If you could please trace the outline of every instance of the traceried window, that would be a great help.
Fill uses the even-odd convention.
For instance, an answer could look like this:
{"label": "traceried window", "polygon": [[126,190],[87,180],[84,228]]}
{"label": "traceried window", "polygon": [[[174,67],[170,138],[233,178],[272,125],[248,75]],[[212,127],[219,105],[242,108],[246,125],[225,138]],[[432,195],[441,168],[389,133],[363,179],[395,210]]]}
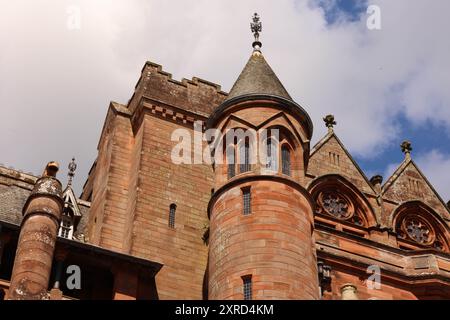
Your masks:
{"label": "traceried window", "polygon": [[[434,248],[440,251],[448,252],[448,241],[445,236],[445,233],[434,218],[429,219],[425,218],[426,212],[418,206],[414,209],[414,207],[407,209],[400,219],[396,223],[396,231],[399,238],[417,244],[421,246]],[[403,247],[405,247],[405,243],[403,243]]]}
{"label": "traceried window", "polygon": [[419,243],[423,244],[427,244],[429,240],[431,231],[430,232],[430,228],[419,220],[409,219],[405,222],[405,228],[406,232],[411,239]]}
{"label": "traceried window", "polygon": [[175,221],[176,207],[176,203],[175,205],[174,203],[170,205],[169,214],[169,220],[168,224],[170,228],[175,228]]}
{"label": "traceried window", "polygon": [[409,201],[398,207],[395,212],[394,225],[395,231],[397,235],[399,247],[406,250],[416,250],[421,248],[434,249],[444,252],[449,252],[450,244],[450,240],[448,237],[447,227],[444,220],[432,209],[420,201]]}
{"label": "traceried window", "polygon": [[349,208],[349,204],[347,200],[339,195],[340,194],[334,194],[328,193],[322,197],[322,205],[326,212],[333,216],[334,216],[341,219],[346,218],[350,215]]}
{"label": "traceried window", "polygon": [[285,144],[282,148],[282,173],[286,175],[291,175],[291,156],[289,147],[286,145]]}
{"label": "traceried window", "polygon": [[339,192],[335,190],[327,190],[329,191],[320,192],[316,199],[317,206],[316,213],[326,214],[334,217],[338,219],[347,221],[359,226],[364,226],[366,222],[359,206],[355,206],[355,201],[343,193]]}

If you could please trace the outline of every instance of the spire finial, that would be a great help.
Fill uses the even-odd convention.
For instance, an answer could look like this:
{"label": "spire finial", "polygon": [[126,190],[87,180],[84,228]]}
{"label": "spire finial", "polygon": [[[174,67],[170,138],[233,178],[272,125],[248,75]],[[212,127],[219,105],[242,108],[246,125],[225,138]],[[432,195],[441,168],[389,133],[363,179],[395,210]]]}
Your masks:
{"label": "spire finial", "polygon": [[261,46],[262,48],[262,44],[259,40],[259,34],[262,30],[262,24],[260,20],[260,16],[256,13],[254,13],[252,20],[254,21],[250,23],[251,29],[251,31],[254,35],[255,40],[252,45],[254,50],[255,51],[260,52]]}
{"label": "spire finial", "polygon": [[338,124],[337,123],[335,120],[334,115],[331,114],[324,116],[323,121],[324,121],[327,128],[328,128],[329,132],[332,132],[333,130],[334,125]]}
{"label": "spire finial", "polygon": [[70,186],[72,185],[72,181],[75,174],[75,171],[77,167],[77,164],[75,162],[75,158],[73,157],[71,162],[69,163],[68,168],[69,169],[68,176],[68,186]]}
{"label": "spire finial", "polygon": [[405,140],[400,146],[402,151],[405,155],[406,159],[410,159],[411,157],[412,146],[410,141]]}

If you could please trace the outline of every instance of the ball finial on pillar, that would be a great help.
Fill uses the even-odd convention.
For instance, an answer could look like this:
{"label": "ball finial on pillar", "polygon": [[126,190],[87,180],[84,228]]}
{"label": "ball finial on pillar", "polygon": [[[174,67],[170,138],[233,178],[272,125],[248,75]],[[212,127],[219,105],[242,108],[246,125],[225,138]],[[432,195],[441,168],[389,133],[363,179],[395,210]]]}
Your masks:
{"label": "ball finial on pillar", "polygon": [[56,175],[59,169],[59,165],[57,162],[53,161],[50,161],[46,166],[42,175],[44,177],[56,177]]}

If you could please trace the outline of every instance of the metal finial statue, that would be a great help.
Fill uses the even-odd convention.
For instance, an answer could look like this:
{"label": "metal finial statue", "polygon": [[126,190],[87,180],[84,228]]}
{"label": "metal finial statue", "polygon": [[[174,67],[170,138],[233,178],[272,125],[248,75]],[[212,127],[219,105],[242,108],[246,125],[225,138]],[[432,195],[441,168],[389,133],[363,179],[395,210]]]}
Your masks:
{"label": "metal finial statue", "polygon": [[262,44],[259,40],[259,34],[262,30],[262,24],[260,20],[260,16],[256,13],[254,13],[253,18],[253,22],[250,23],[251,28],[251,32],[254,34],[255,40],[252,45],[254,49],[254,51],[260,51]]}
{"label": "metal finial statue", "polygon": [[401,148],[402,152],[406,154],[407,153],[411,153],[412,149],[412,145],[410,141],[405,140],[401,145]]}
{"label": "metal finial statue", "polygon": [[72,161],[69,163],[68,168],[69,169],[68,176],[69,177],[68,182],[68,186],[70,186],[72,185],[72,181],[75,174],[75,171],[77,167],[77,164],[75,162],[75,158],[72,158]]}
{"label": "metal finial statue", "polygon": [[405,155],[406,159],[411,159],[411,157],[412,145],[410,141],[405,140],[400,146],[402,151]]}
{"label": "metal finial statue", "polygon": [[333,131],[333,127],[338,123],[335,120],[334,115],[329,114],[323,118],[323,122],[324,120],[326,127],[330,130],[328,131]]}

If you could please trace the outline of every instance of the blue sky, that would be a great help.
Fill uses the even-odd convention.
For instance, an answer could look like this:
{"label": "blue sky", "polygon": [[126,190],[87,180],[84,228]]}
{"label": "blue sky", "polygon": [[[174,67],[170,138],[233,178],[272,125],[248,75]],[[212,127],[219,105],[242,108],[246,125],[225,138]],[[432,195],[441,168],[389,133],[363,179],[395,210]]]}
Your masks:
{"label": "blue sky", "polygon": [[345,20],[350,21],[354,21],[359,20],[362,14],[366,12],[367,6],[367,0],[319,0],[315,3],[324,9],[325,13],[325,18],[329,24],[337,23],[338,17],[345,16]]}
{"label": "blue sky", "polygon": [[[450,158],[450,131],[448,126],[443,122],[439,122],[428,120],[419,123],[410,121],[408,117],[403,112],[399,112],[393,116],[393,121],[396,125],[398,129],[398,137],[402,139],[411,141],[413,145],[413,159],[418,159],[419,163],[425,161],[426,155],[436,151],[445,156]],[[403,160],[404,156],[400,151],[400,144],[402,140],[397,140],[381,147],[373,146],[373,156],[369,157],[355,155],[354,158],[369,177],[378,174],[384,175],[385,182],[388,178],[388,174],[392,174],[396,164],[400,164]],[[367,0],[320,0],[315,3],[324,10],[326,21],[331,26],[337,23],[357,23],[366,18],[365,14],[368,4]],[[404,106],[399,104],[397,109],[401,110]],[[450,172],[443,172],[442,174],[450,176]],[[431,111],[433,106],[429,106]]]}

